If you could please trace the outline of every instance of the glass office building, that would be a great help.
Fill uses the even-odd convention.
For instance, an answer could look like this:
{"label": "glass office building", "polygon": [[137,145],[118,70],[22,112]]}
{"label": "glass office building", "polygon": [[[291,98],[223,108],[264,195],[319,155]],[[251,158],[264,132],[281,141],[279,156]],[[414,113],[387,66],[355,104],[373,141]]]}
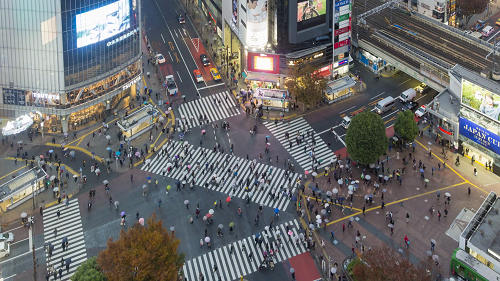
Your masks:
{"label": "glass office building", "polygon": [[0,5],[0,80],[0,116],[13,119],[23,115],[31,115],[35,120],[35,126],[42,127],[47,131],[62,133],[80,129],[95,122],[101,122],[105,116],[127,105],[136,93],[136,83],[140,81],[142,69],[140,60],[141,54],[140,0],[9,0],[1,0]]}

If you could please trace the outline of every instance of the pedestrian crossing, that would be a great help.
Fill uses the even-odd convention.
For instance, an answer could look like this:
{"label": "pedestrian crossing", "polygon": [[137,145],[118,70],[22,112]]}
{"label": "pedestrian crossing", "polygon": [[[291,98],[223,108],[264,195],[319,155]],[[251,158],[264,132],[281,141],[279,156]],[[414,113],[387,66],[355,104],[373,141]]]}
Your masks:
{"label": "pedestrian crossing", "polygon": [[[273,135],[287,150],[291,155],[305,171],[312,171],[314,164],[310,155],[312,142],[311,140],[312,132],[314,132],[314,139],[316,143],[314,147],[314,155],[316,160],[322,160],[318,165],[318,172],[322,172],[319,170],[329,165],[332,160],[337,162],[337,157],[303,117],[302,117],[291,120],[290,122],[279,122],[276,124],[273,122],[265,122],[264,124]],[[304,136],[304,140],[301,144],[297,145],[297,134],[299,133]],[[307,132],[311,132],[308,138]],[[285,137],[288,132],[289,138]]]}
{"label": "pedestrian crossing", "polygon": [[[188,128],[192,128],[200,125],[200,121],[206,124],[214,121],[221,120],[237,115],[241,113],[237,106],[237,104],[229,91],[225,91],[189,102],[181,104],[179,107],[179,112],[182,120],[187,123]],[[201,121],[200,116],[204,119],[206,115],[207,121]]]}
{"label": "pedestrian crossing", "polygon": [[[44,240],[46,245],[50,242],[54,248],[50,258],[48,247],[45,253],[48,270],[52,265],[57,271],[61,266],[61,258],[66,262],[70,258],[69,273],[66,269],[66,264],[62,267],[63,271],[61,280],[68,280],[75,272],[80,264],[87,260],[86,246],[83,231],[78,199],[74,197],[67,206],[62,203],[48,208],[43,211]],[[65,236],[68,242],[68,247],[64,252],[62,248],[62,241]],[[60,212],[60,218],[56,217],[58,209]],[[55,228],[58,233],[53,233]]]}
{"label": "pedestrian crossing", "polygon": [[[204,187],[207,182],[209,189],[214,190],[244,199],[247,199],[249,193],[245,188],[248,181],[250,183],[249,187],[253,186],[255,179],[254,173],[257,172],[259,181],[263,172],[266,172],[270,181],[268,186],[264,185],[263,190],[259,187],[254,190],[250,201],[260,204],[285,211],[291,199],[284,195],[287,186],[291,188],[291,194],[294,194],[300,174],[289,172],[287,177],[285,170],[264,164],[262,161],[254,160],[248,160],[236,156],[218,152],[204,148],[195,147],[191,145],[183,146],[181,142],[171,141],[171,144],[167,146],[165,155],[160,151],[152,161],[143,165],[142,170],[176,179],[182,182],[185,181],[187,187],[193,178],[191,173],[187,171],[189,165],[194,169],[195,175],[196,185]],[[167,166],[173,164],[172,158],[176,156],[183,156],[186,146],[188,149],[188,154],[184,160],[180,160],[185,162],[183,167],[174,168],[169,172],[167,172]],[[220,184],[213,184],[212,179],[216,174],[220,179]],[[253,162],[255,166],[254,170],[251,167]],[[274,189],[274,200],[271,194]],[[209,169],[213,166],[213,172]],[[172,192],[176,187],[172,186]]]}
{"label": "pedestrian crossing", "polygon": [[[280,246],[274,246],[274,249],[279,248],[278,252],[275,252],[273,259],[275,264],[306,252],[307,250],[303,243],[296,244],[287,233],[286,226],[293,232],[293,237],[299,237],[299,224],[296,219],[273,227],[275,231],[265,231],[261,232],[262,236],[264,240],[261,247],[255,243],[255,235],[250,236],[243,239],[212,250],[205,254],[186,262],[183,267],[184,277],[189,281],[195,281],[200,280],[200,273],[204,275],[206,281],[218,281],[217,277],[212,275],[214,271],[214,265],[217,265],[220,280],[224,281],[239,280],[241,276],[245,276],[257,271],[259,266],[264,259],[263,254],[266,243],[276,242],[279,234],[282,242]],[[254,255],[251,261],[248,256],[251,251]],[[235,248],[231,254],[231,246]],[[243,245],[245,245],[245,250],[243,250]],[[269,271],[269,268],[264,269]]]}

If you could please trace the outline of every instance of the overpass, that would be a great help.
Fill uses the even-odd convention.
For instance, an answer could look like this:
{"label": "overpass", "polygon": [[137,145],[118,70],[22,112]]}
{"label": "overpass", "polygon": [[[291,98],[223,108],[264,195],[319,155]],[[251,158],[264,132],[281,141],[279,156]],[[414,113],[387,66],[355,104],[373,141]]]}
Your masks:
{"label": "overpass", "polygon": [[[374,0],[367,2],[363,0],[355,0],[353,11],[357,19],[356,24],[352,29],[353,46],[361,48],[385,60],[389,63],[438,91],[444,90],[449,84],[448,70],[458,64],[477,73],[480,73],[493,66],[493,55],[488,56],[494,48],[492,44],[466,34],[462,31],[425,17],[419,14],[412,14],[406,10],[405,3],[397,1],[390,3],[384,3]],[[494,58],[499,61],[498,54]]]}

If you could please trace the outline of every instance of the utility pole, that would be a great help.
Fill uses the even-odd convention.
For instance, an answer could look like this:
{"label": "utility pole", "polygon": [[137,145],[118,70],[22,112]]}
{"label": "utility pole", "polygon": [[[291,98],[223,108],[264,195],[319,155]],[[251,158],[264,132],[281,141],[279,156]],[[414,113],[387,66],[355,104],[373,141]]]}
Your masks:
{"label": "utility pole", "polygon": [[33,269],[34,273],[32,274],[34,274],[33,279],[35,281],[37,280],[37,272],[36,274],[37,263],[35,255],[35,247],[34,242],[33,240],[32,247],[33,263]]}

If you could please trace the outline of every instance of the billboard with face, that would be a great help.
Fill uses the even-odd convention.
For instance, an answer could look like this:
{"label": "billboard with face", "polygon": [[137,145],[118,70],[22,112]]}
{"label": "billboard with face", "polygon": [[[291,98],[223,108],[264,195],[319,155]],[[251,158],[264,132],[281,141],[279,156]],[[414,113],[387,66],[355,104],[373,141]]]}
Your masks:
{"label": "billboard with face", "polygon": [[495,121],[500,123],[500,97],[497,93],[493,93],[473,83],[463,79],[462,82],[462,105],[466,106]]}
{"label": "billboard with face", "polygon": [[326,0],[306,0],[308,1],[298,2],[297,5],[297,22],[299,22],[317,17],[326,14]]}
{"label": "billboard with face", "polygon": [[267,44],[268,38],[268,29],[267,6],[267,0],[247,0],[247,45],[254,47],[261,47]]}

